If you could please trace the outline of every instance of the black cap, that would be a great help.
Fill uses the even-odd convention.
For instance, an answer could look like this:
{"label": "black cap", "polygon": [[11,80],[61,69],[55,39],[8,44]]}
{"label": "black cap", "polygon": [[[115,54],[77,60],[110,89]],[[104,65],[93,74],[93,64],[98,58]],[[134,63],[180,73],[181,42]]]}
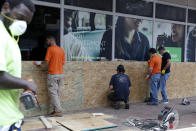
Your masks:
{"label": "black cap", "polygon": [[117,70],[119,72],[123,72],[124,74],[125,70],[123,65],[118,65]]}
{"label": "black cap", "polygon": [[165,50],[165,47],[164,46],[160,46],[158,49],[158,51],[163,50]]}

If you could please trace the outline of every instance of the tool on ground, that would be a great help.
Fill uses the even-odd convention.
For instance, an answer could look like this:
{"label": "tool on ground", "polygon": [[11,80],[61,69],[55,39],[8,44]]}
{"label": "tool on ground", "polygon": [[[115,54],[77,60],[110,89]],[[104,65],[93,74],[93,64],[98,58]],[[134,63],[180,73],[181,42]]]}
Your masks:
{"label": "tool on ground", "polygon": [[182,105],[190,105],[190,100],[187,98],[183,98],[182,101]]}
{"label": "tool on ground", "polygon": [[158,119],[143,119],[135,118],[131,117],[127,119],[127,123],[131,126],[133,126],[138,128],[142,130],[149,131],[164,131],[174,129],[178,126],[179,118],[178,112],[175,109],[174,111],[174,107],[170,108],[172,107],[164,107],[161,112],[162,113],[158,115]]}
{"label": "tool on ground", "polygon": [[[36,94],[34,93],[32,92],[34,91],[28,90],[24,90],[24,91],[21,96],[20,99],[20,100],[24,105],[25,109],[28,110],[34,108],[38,106],[41,112],[41,108]],[[34,81],[30,79],[30,80],[27,81]]]}

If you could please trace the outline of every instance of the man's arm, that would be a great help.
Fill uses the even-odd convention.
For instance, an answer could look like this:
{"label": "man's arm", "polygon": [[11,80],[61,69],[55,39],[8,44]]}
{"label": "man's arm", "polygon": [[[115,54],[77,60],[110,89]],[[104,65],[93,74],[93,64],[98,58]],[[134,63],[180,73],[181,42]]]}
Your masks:
{"label": "man's arm", "polygon": [[109,89],[113,90],[113,85],[111,85],[110,84]]}
{"label": "man's arm", "polygon": [[166,66],[163,68],[164,70],[168,69],[171,65],[171,59],[168,59],[167,62]]}
{"label": "man's arm", "polygon": [[26,89],[24,90],[28,89],[31,90],[36,93],[37,91],[37,87],[33,82],[29,82],[25,80],[15,77],[12,76],[6,72],[2,71],[0,71],[0,90],[4,90],[17,89]]}
{"label": "man's arm", "polygon": [[153,68],[151,67],[148,68],[148,73],[146,77],[146,81],[147,80],[151,77]]}
{"label": "man's arm", "polygon": [[44,62],[43,60],[41,64],[49,64],[49,63],[46,59]]}
{"label": "man's arm", "polygon": [[34,61],[33,64],[37,66],[38,67],[42,67],[40,66],[46,64],[50,63],[46,60],[44,61],[43,61],[39,64]]}
{"label": "man's arm", "polygon": [[109,89],[113,90],[114,89],[113,85],[114,81],[114,77],[112,75],[111,81],[110,79]]}
{"label": "man's arm", "polygon": [[149,67],[148,71],[148,75],[151,75],[152,73],[153,68],[151,67]]}

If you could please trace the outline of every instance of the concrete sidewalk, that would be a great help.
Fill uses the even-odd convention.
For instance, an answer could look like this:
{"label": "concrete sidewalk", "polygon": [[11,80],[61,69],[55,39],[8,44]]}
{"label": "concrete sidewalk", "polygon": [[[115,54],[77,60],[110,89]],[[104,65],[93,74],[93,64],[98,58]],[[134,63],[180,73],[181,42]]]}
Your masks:
{"label": "concrete sidewalk", "polygon": [[[111,116],[107,118],[106,119],[106,120],[113,123],[117,125],[119,125],[119,127],[110,129],[106,129],[103,131],[126,131],[137,130],[137,128],[125,126],[127,125],[125,123],[127,118],[132,117],[137,117],[145,119],[157,119],[158,115],[163,107],[166,106],[163,104],[161,104],[157,106],[149,106],[145,104],[147,103],[137,103],[135,104],[131,104],[129,110],[123,109],[123,108],[119,110],[114,110],[113,108],[107,107],[97,108],[79,111],[69,112],[65,114],[86,113],[103,113],[108,116]],[[169,100],[169,104],[166,104],[171,107],[175,105],[175,109],[178,111],[180,119],[179,122],[178,129],[192,127],[196,126],[196,112],[195,114],[196,106],[196,97],[192,97],[191,99],[190,97],[191,103],[191,105],[185,106],[180,104],[182,99]],[[66,130],[61,127],[57,128],[56,127],[55,131]],[[38,130],[32,130],[34,131],[38,131]],[[43,131],[45,130],[43,129],[42,129]],[[39,130],[40,131],[41,131],[40,129]]]}

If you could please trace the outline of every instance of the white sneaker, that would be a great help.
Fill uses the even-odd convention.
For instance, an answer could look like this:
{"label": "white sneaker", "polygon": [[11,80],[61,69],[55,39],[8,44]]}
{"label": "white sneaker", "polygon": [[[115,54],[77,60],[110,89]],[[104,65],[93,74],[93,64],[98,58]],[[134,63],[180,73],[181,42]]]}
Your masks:
{"label": "white sneaker", "polygon": [[170,102],[161,100],[160,103],[163,104],[168,104]]}

